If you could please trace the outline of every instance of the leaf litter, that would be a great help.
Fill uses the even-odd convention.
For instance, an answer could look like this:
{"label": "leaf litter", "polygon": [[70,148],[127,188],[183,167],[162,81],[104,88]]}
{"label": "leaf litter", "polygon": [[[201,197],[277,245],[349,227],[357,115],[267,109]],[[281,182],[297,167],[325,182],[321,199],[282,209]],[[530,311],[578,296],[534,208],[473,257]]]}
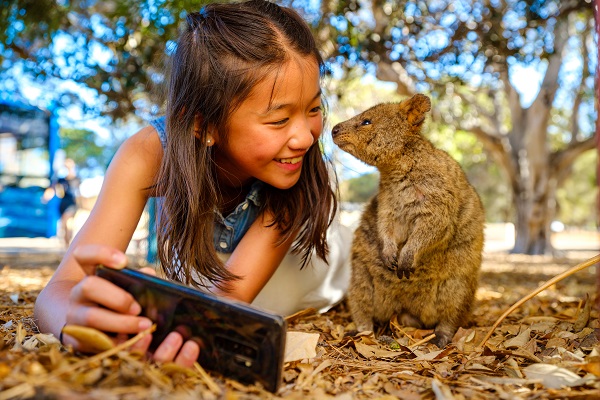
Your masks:
{"label": "leaf litter", "polygon": [[486,335],[509,307],[545,282],[585,259],[576,254],[561,258],[490,253],[485,256],[471,324],[458,330],[451,343],[442,350],[430,343],[433,331],[404,327],[394,318],[389,324],[376,327],[376,332],[357,332],[344,302],[320,316],[310,309],[288,318],[288,337],[282,385],[275,395],[256,385],[245,385],[204,370],[198,363],[191,369],[182,368],[172,363],[156,364],[120,345],[93,356],[79,354],[62,346],[54,336],[39,332],[33,320],[33,306],[38,293],[50,277],[56,264],[27,266],[5,265],[0,272],[0,382],[0,399],[25,398],[144,399],[164,398],[183,399],[298,399],[302,398],[319,399],[538,399],[577,399],[596,398],[600,390],[600,325],[598,312],[597,267],[587,268],[551,286],[521,305],[503,319],[486,340]]}

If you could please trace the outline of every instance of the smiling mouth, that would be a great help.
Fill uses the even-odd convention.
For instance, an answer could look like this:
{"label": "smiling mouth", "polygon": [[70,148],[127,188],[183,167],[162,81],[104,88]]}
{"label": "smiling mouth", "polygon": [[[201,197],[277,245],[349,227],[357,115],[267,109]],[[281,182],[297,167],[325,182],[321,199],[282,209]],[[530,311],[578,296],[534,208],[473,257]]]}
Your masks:
{"label": "smiling mouth", "polygon": [[275,159],[275,161],[286,164],[296,164],[303,160],[303,156],[301,156],[299,157],[289,158]]}

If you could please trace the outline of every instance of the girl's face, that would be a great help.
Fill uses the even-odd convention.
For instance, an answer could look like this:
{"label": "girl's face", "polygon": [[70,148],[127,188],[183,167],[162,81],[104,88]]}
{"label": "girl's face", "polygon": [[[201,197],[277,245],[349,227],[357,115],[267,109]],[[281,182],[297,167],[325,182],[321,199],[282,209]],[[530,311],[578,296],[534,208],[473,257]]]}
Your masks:
{"label": "girl's face", "polygon": [[320,136],[323,126],[319,68],[316,60],[308,59],[294,58],[254,87],[249,97],[230,115],[227,143],[217,137],[214,152],[220,186],[240,186],[248,183],[254,178],[280,189],[289,189],[299,180],[304,155]]}

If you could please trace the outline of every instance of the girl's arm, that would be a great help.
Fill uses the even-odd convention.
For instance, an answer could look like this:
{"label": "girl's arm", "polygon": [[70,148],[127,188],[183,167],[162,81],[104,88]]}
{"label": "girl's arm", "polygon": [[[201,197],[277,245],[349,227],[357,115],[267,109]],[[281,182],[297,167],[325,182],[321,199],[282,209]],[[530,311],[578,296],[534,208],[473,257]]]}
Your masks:
{"label": "girl's arm", "polygon": [[242,239],[226,263],[226,267],[233,273],[241,277],[241,279],[229,283],[230,292],[222,294],[228,297],[251,303],[270,279],[289,250],[296,235],[291,235],[291,239],[276,247],[276,242],[280,239],[278,230],[274,226],[268,227],[273,218],[263,213],[256,219]]}
{"label": "girl's arm", "polygon": [[[88,219],[73,241],[53,277],[37,298],[35,309],[35,314],[40,330],[58,335],[65,323],[89,326],[104,331],[125,334],[139,332],[152,323],[146,318],[137,316],[141,309],[131,295],[109,282],[93,275],[97,264],[120,268],[125,267],[126,261],[124,253],[136,228],[150,192],[147,188],[154,184],[162,156],[162,147],[156,131],[148,126],[126,140],[114,157],[108,170],[98,199]],[[177,348],[165,352],[160,346],[154,358],[172,359],[181,346],[174,338],[170,344]],[[66,337],[65,341],[84,351],[74,339]],[[140,346],[147,346],[152,338],[148,337]]]}

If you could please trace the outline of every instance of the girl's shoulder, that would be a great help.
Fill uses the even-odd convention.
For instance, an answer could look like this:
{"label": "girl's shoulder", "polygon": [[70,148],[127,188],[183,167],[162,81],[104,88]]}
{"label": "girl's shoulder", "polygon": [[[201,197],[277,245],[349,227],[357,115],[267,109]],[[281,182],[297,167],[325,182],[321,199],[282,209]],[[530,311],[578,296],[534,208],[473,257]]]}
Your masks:
{"label": "girl's shoulder", "polygon": [[110,163],[109,168],[113,175],[118,175],[121,182],[128,182],[122,186],[129,186],[132,188],[146,188],[154,185],[156,176],[160,167],[163,155],[163,149],[155,129],[151,126],[146,126],[125,140],[121,145]]}

